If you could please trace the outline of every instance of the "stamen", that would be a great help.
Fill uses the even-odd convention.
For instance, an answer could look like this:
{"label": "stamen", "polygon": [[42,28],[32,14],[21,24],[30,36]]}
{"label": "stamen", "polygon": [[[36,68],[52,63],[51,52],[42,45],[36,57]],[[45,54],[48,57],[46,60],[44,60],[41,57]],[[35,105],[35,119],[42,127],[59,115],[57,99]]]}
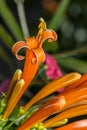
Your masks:
{"label": "stamen", "polygon": [[40,37],[43,33],[45,29],[46,31],[46,23],[43,18],[40,18],[40,23],[38,27],[39,29],[38,34]]}

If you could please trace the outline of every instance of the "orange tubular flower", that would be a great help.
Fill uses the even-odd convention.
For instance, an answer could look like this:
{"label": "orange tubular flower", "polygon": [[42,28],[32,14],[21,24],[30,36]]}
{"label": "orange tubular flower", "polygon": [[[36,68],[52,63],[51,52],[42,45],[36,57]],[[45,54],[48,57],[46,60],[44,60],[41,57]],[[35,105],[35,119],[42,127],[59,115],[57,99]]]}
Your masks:
{"label": "orange tubular flower", "polygon": [[18,100],[18,98],[23,87],[25,82],[24,81],[23,79],[20,79],[16,84],[11,96],[8,101],[4,112],[2,116],[3,119],[7,119],[10,114],[16,105]]}
{"label": "orange tubular flower", "polygon": [[66,103],[64,97],[59,98],[61,99],[54,98],[46,103],[37,111],[23,124],[16,130],[28,130],[35,124],[39,123],[44,120],[51,115],[57,112],[61,109],[63,108]]}
{"label": "orange tubular flower", "polygon": [[[86,77],[87,79],[87,74],[85,75],[84,75],[77,81],[67,88],[66,87],[64,92],[59,95],[58,96],[59,99],[62,95],[63,97],[64,95],[66,103],[62,110],[60,111],[61,113],[56,116],[55,117],[50,119],[45,122],[44,121],[44,126],[45,128],[50,127],[50,125],[61,120],[68,119],[73,117],[82,115],[87,114],[87,84]],[[68,90],[69,90],[69,87],[71,91],[65,91]],[[70,129],[68,130],[72,130],[74,129]],[[72,91],[71,89],[72,87]]]}
{"label": "orange tubular flower", "polygon": [[84,74],[80,79],[73,84],[65,88],[64,92],[69,91],[77,87],[87,81],[87,74]]}
{"label": "orange tubular flower", "polygon": [[45,122],[44,123],[44,127],[46,128],[51,126],[49,125],[56,123],[54,122],[59,122],[61,120],[67,119],[78,116],[87,114],[87,105],[79,105],[81,106],[77,106],[73,108],[71,108],[62,112],[56,116],[50,119],[49,119]]}
{"label": "orange tubular flower", "polygon": [[47,96],[51,94],[59,89],[67,86],[70,85],[76,81],[78,81],[80,79],[81,75],[79,73],[73,72],[74,73],[70,73],[65,75],[64,76],[53,81],[52,81],[45,86],[31,99],[24,107],[24,109],[25,111],[29,109],[33,104]]}
{"label": "orange tubular flower", "polygon": [[[24,79],[25,83],[24,87],[23,87],[20,95],[19,98],[20,100],[20,98],[33,79],[38,69],[40,62],[43,62],[45,59],[45,54],[42,48],[42,43],[47,39],[49,39],[49,42],[55,41],[57,40],[57,36],[55,32],[52,30],[46,28],[46,24],[44,20],[41,17],[40,21],[41,21],[38,27],[39,29],[39,31],[36,37],[26,38],[26,41],[25,42],[23,41],[16,42],[12,49],[12,50],[15,55],[17,59],[22,60],[25,58],[24,68],[23,70],[22,77],[20,78]],[[25,57],[17,54],[18,53],[20,49],[24,48],[25,47],[26,49],[26,55]]]}
{"label": "orange tubular flower", "polygon": [[87,130],[87,119],[85,119],[83,120],[77,121],[73,123],[71,123],[62,127],[54,129],[57,130]]}
{"label": "orange tubular flower", "polygon": [[[72,90],[68,92],[63,93],[57,96],[59,98],[62,96],[64,96],[66,101],[66,104],[63,109],[69,108],[75,106],[79,105],[79,103],[82,104],[85,104],[83,102],[86,100],[87,100],[87,82],[79,86],[75,89]],[[82,103],[81,103],[81,102],[82,102]]]}
{"label": "orange tubular flower", "polygon": [[[64,121],[64,119],[66,119],[77,116],[87,114],[87,82],[85,79],[83,83],[83,77],[85,77],[85,75],[83,76],[74,83],[72,83],[70,87],[70,91],[66,91],[66,88],[65,90],[64,88],[65,92],[62,93],[57,96],[56,96],[52,99],[51,99],[47,102],[40,108],[29,118],[17,129],[19,130],[23,129],[25,130],[29,130],[33,125],[41,122],[48,118],[49,116],[56,113],[56,114],[59,113],[59,115],[58,116],[53,118],[54,119],[50,119],[45,122],[44,122],[43,126],[46,128],[50,125],[57,121],[57,120],[60,121]],[[74,86],[76,83],[76,87],[73,88],[73,84]],[[66,85],[66,82],[64,82],[61,83],[63,84],[65,83]],[[73,110],[73,112],[70,116],[70,114]],[[62,82],[63,80],[66,81],[64,79],[60,78],[62,79]],[[72,130],[74,129],[69,129]],[[64,78],[66,79],[68,78]],[[72,90],[71,88],[72,86]]]}

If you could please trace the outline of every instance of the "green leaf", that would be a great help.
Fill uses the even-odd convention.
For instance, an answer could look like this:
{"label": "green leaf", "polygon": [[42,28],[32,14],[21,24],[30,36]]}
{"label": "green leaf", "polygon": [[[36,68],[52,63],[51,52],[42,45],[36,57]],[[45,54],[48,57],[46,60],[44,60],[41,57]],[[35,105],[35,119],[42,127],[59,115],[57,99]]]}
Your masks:
{"label": "green leaf", "polygon": [[6,46],[10,49],[12,48],[14,41],[12,38],[1,24],[0,27],[0,37]]}
{"label": "green leaf", "polygon": [[17,22],[16,21],[14,16],[7,5],[6,4],[4,0],[0,0],[0,14],[4,21],[7,25],[17,40],[22,40],[23,39],[23,35]]}
{"label": "green leaf", "polygon": [[87,73],[87,61],[82,60],[75,58],[69,58],[71,57],[65,58],[59,58],[58,56],[56,57],[55,57],[59,64],[67,68],[72,70],[73,71],[77,71],[81,73]]}
{"label": "green leaf", "polygon": [[57,30],[61,22],[64,17],[66,11],[68,7],[70,0],[62,0],[62,1],[60,5],[59,7],[58,5],[58,8],[55,14],[52,18],[49,24],[49,28],[54,29],[52,30]]}
{"label": "green leaf", "polygon": [[18,107],[15,107],[10,116],[8,119],[8,120],[13,121],[17,115],[19,111]]}

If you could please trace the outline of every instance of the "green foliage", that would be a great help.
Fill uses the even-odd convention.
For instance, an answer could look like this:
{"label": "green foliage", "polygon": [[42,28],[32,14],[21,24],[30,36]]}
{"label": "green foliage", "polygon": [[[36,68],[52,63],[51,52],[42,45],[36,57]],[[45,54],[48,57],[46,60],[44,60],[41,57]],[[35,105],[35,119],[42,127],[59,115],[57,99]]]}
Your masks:
{"label": "green foliage", "polygon": [[16,39],[18,40],[22,40],[23,38],[23,36],[20,28],[14,16],[7,5],[4,0],[0,0],[0,14],[4,21],[12,32]]}
{"label": "green foliage", "polygon": [[10,49],[12,48],[14,41],[10,34],[8,33],[2,25],[0,25],[0,37],[7,47]]}
{"label": "green foliage", "polygon": [[59,26],[61,23],[61,22],[63,19],[65,15],[65,13],[68,7],[69,3],[71,0],[62,0],[62,1],[56,12],[52,18],[49,24],[49,28],[54,29],[52,30],[57,30]]}
{"label": "green foliage", "polygon": [[86,61],[75,58],[65,57],[67,58],[60,58],[56,57],[56,59],[60,65],[61,65],[67,68],[68,69],[72,70],[73,71],[77,71],[81,73],[87,73],[87,62]]}

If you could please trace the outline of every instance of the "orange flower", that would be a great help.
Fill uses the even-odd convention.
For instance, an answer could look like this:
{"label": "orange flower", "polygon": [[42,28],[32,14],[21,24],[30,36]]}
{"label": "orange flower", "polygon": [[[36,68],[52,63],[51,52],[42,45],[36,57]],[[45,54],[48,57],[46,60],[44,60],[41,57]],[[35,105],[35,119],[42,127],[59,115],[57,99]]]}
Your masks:
{"label": "orange flower", "polygon": [[77,87],[87,81],[87,74],[85,74],[81,76],[80,80],[78,80],[73,84],[65,88],[64,92],[69,91],[76,88]]}
{"label": "orange flower", "polygon": [[87,105],[80,105],[75,107],[74,107],[64,111],[54,117],[50,119],[45,122],[44,123],[44,127],[46,128],[51,126],[51,124],[53,124],[62,120],[71,118],[82,115],[87,114]]}
{"label": "orange flower", "polygon": [[50,101],[49,101],[46,103],[37,111],[27,120],[26,121],[25,123],[20,126],[17,130],[23,130],[21,129],[25,130],[29,130],[34,124],[37,124],[41,122],[51,115],[57,112],[64,107],[65,103],[66,103],[64,97],[59,98],[61,99],[54,98]]}
{"label": "orange flower", "polygon": [[[53,118],[49,119],[45,122],[44,123],[44,127],[50,127],[50,125],[56,122],[59,122],[61,120],[67,119],[78,116],[87,114],[87,74],[86,74],[81,77],[81,78],[71,85],[65,88],[64,92],[57,96],[59,98],[62,96],[64,96],[66,103],[64,107],[62,107],[64,108],[60,110],[60,113]],[[74,129],[70,129],[68,130],[72,130]],[[58,130],[60,130],[59,128]],[[65,128],[66,130],[66,127]]]}
{"label": "orange flower", "polygon": [[[66,104],[65,98],[62,94],[62,96],[58,98],[59,97],[56,97],[52,99],[46,103],[34,114],[22,125],[17,129],[19,130],[23,129],[25,130],[29,129],[32,126],[37,123],[39,123],[44,120],[51,115],[60,111]],[[50,94],[63,87],[67,87],[66,86],[71,84],[78,80],[81,76],[79,73],[71,73],[69,74],[68,74],[56,80],[55,80],[48,84],[40,90],[41,91],[37,93],[31,100],[24,108],[24,110],[26,110],[35,103],[46,96],[48,96]]]}
{"label": "orange flower", "polygon": [[[23,129],[26,130],[30,129],[33,125],[37,124],[45,120],[47,121],[43,122],[44,129],[45,128],[49,127],[53,124],[57,122],[57,124],[61,122],[66,123],[66,120],[64,119],[68,119],[73,117],[87,114],[87,84],[86,75],[83,75],[80,79],[80,75],[77,73],[72,73],[70,77],[70,73],[67,77],[67,75],[60,78],[58,84],[59,82],[58,88],[65,87],[64,92],[63,92],[51,99],[43,105],[29,118],[17,129],[19,130]],[[54,82],[47,85],[44,92],[44,89],[42,89],[44,93],[48,93],[53,92],[57,87],[57,81],[52,81]],[[53,114],[57,113],[56,114],[58,113],[58,115],[54,116],[55,117],[47,120],[46,119]],[[67,83],[68,88],[70,85],[70,91],[65,91],[69,89],[67,89],[66,85]],[[56,88],[53,90],[50,89],[54,87],[51,86],[53,85],[55,87],[56,85]],[[48,89],[46,89],[47,88],[51,88],[49,89],[49,92],[47,92]],[[29,103],[31,104],[36,103],[32,100],[33,103]],[[38,101],[39,99],[39,95],[37,99]],[[83,77],[85,77],[84,81],[83,78]],[[42,93],[41,89],[40,92],[41,93]],[[74,80],[75,82],[75,83],[73,82]],[[48,94],[46,94],[47,97]],[[70,79],[71,76],[71,81]],[[72,85],[71,83],[72,80]],[[77,78],[77,82],[76,80]],[[65,83],[65,79],[66,81]],[[67,82],[68,81],[68,85]],[[73,110],[73,114],[72,112]],[[71,130],[73,130],[72,128]],[[42,95],[41,96],[42,98]]]}
{"label": "orange flower", "polygon": [[[25,61],[23,70],[22,77],[20,78],[24,79],[25,83],[24,87],[22,89],[21,93],[19,97],[20,98],[33,79],[38,69],[40,63],[44,61],[45,59],[45,54],[42,48],[42,43],[47,39],[49,39],[49,42],[53,42],[51,41],[55,40],[53,41],[57,40],[57,36],[55,32],[52,30],[46,28],[46,24],[45,22],[41,17],[40,21],[41,21],[38,27],[39,29],[39,31],[36,37],[26,38],[26,41],[22,41],[16,42],[12,49],[13,52],[17,58],[17,59],[22,60],[25,58]],[[25,57],[21,55],[18,55],[19,50],[25,47],[26,49],[26,55]]]}
{"label": "orange flower", "polygon": [[60,89],[69,85],[70,85],[76,81],[78,81],[79,78],[80,80],[81,75],[78,73],[72,72],[74,73],[70,73],[63,76],[62,77],[50,82],[50,83],[47,84],[33,97],[24,107],[25,112],[27,110],[33,105],[40,100],[47,96],[51,94],[59,89]]}
{"label": "orange flower", "polygon": [[24,80],[22,79],[20,79],[16,84],[14,89],[11,95],[11,97],[9,97],[9,99],[6,105],[5,111],[4,112],[2,116],[2,119],[7,119],[12,111],[16,105],[19,98],[18,98],[22,89],[24,85]]}
{"label": "orange flower", "polygon": [[57,130],[87,130],[87,119],[85,119],[83,120],[77,121],[73,123],[71,123],[62,127],[54,129]]}

